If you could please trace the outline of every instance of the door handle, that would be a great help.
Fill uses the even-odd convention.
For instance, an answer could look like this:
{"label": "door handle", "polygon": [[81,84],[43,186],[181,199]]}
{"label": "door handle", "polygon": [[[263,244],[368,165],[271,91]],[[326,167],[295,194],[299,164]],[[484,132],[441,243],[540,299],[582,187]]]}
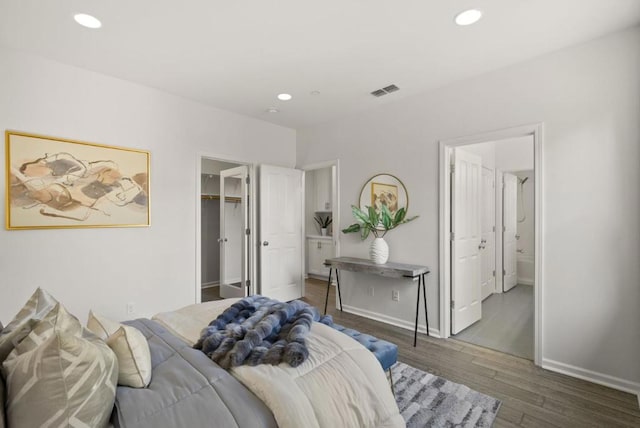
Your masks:
{"label": "door handle", "polygon": [[263,241],[262,245],[264,246],[268,246],[269,244],[269,242],[267,241]]}
{"label": "door handle", "polygon": [[481,245],[478,246],[479,251],[480,250],[485,248],[485,246],[481,244]]}
{"label": "door handle", "polygon": [[484,244],[488,241],[487,240],[483,238],[481,241],[482,244]]}
{"label": "door handle", "polygon": [[223,241],[226,242],[229,240],[226,238],[225,237]]}

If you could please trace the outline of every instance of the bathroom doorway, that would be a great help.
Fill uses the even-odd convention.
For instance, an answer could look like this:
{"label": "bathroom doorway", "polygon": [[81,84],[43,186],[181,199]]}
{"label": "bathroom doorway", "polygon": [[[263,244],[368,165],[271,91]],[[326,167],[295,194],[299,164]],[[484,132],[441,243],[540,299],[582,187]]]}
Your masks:
{"label": "bathroom doorway", "polygon": [[537,125],[442,143],[441,152],[445,177],[441,176],[441,196],[442,230],[447,239],[441,239],[441,285],[442,335],[532,360],[539,364],[540,334],[539,324],[541,283],[537,277],[540,262],[536,256],[539,249],[539,176],[539,135]]}

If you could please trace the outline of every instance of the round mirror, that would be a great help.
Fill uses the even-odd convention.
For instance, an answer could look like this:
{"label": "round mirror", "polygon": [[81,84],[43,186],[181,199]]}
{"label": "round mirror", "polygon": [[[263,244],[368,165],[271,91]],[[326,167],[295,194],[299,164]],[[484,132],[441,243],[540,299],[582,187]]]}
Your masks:
{"label": "round mirror", "polygon": [[373,206],[379,214],[381,210],[382,205],[386,205],[393,216],[398,209],[403,208],[408,212],[409,200],[407,190],[401,180],[390,174],[377,174],[369,179],[364,185],[361,191],[359,202],[359,207],[364,210],[366,206]]}

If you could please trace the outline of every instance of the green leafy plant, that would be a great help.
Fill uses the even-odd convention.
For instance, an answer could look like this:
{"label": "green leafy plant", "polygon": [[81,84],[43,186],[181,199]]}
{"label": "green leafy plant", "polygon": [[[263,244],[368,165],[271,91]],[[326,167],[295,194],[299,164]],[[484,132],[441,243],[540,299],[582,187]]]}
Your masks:
{"label": "green leafy plant", "polygon": [[332,223],[332,219],[330,215],[325,217],[319,215],[315,215],[314,219],[322,229],[327,228]]}
{"label": "green leafy plant", "polygon": [[372,206],[366,206],[364,211],[356,206],[352,206],[352,213],[357,222],[342,230],[344,234],[359,232],[363,241],[372,233],[377,238],[385,236],[388,231],[394,229],[400,225],[414,220],[417,216],[407,218],[405,208],[400,208],[393,215],[386,205],[382,205],[380,214]]}

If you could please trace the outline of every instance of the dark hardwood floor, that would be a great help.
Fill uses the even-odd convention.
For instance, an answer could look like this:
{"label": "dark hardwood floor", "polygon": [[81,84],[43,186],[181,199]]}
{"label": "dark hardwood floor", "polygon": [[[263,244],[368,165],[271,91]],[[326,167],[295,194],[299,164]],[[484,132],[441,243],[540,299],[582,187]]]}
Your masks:
{"label": "dark hardwood floor", "polygon": [[204,302],[216,300],[220,300],[221,299],[220,294],[220,286],[217,286],[213,287],[203,288],[201,291],[201,301]]}
{"label": "dark hardwood floor", "polygon": [[[636,396],[536,367],[531,361],[484,348],[450,339],[445,340],[419,335],[417,347],[413,347],[413,332],[344,312],[335,309],[335,287],[331,287],[328,313],[340,324],[397,344],[399,348],[399,360],[418,368],[451,380],[502,400],[503,403],[493,427],[640,427],[640,410]],[[323,310],[325,301],[326,282],[310,279],[306,281],[305,300]]]}

